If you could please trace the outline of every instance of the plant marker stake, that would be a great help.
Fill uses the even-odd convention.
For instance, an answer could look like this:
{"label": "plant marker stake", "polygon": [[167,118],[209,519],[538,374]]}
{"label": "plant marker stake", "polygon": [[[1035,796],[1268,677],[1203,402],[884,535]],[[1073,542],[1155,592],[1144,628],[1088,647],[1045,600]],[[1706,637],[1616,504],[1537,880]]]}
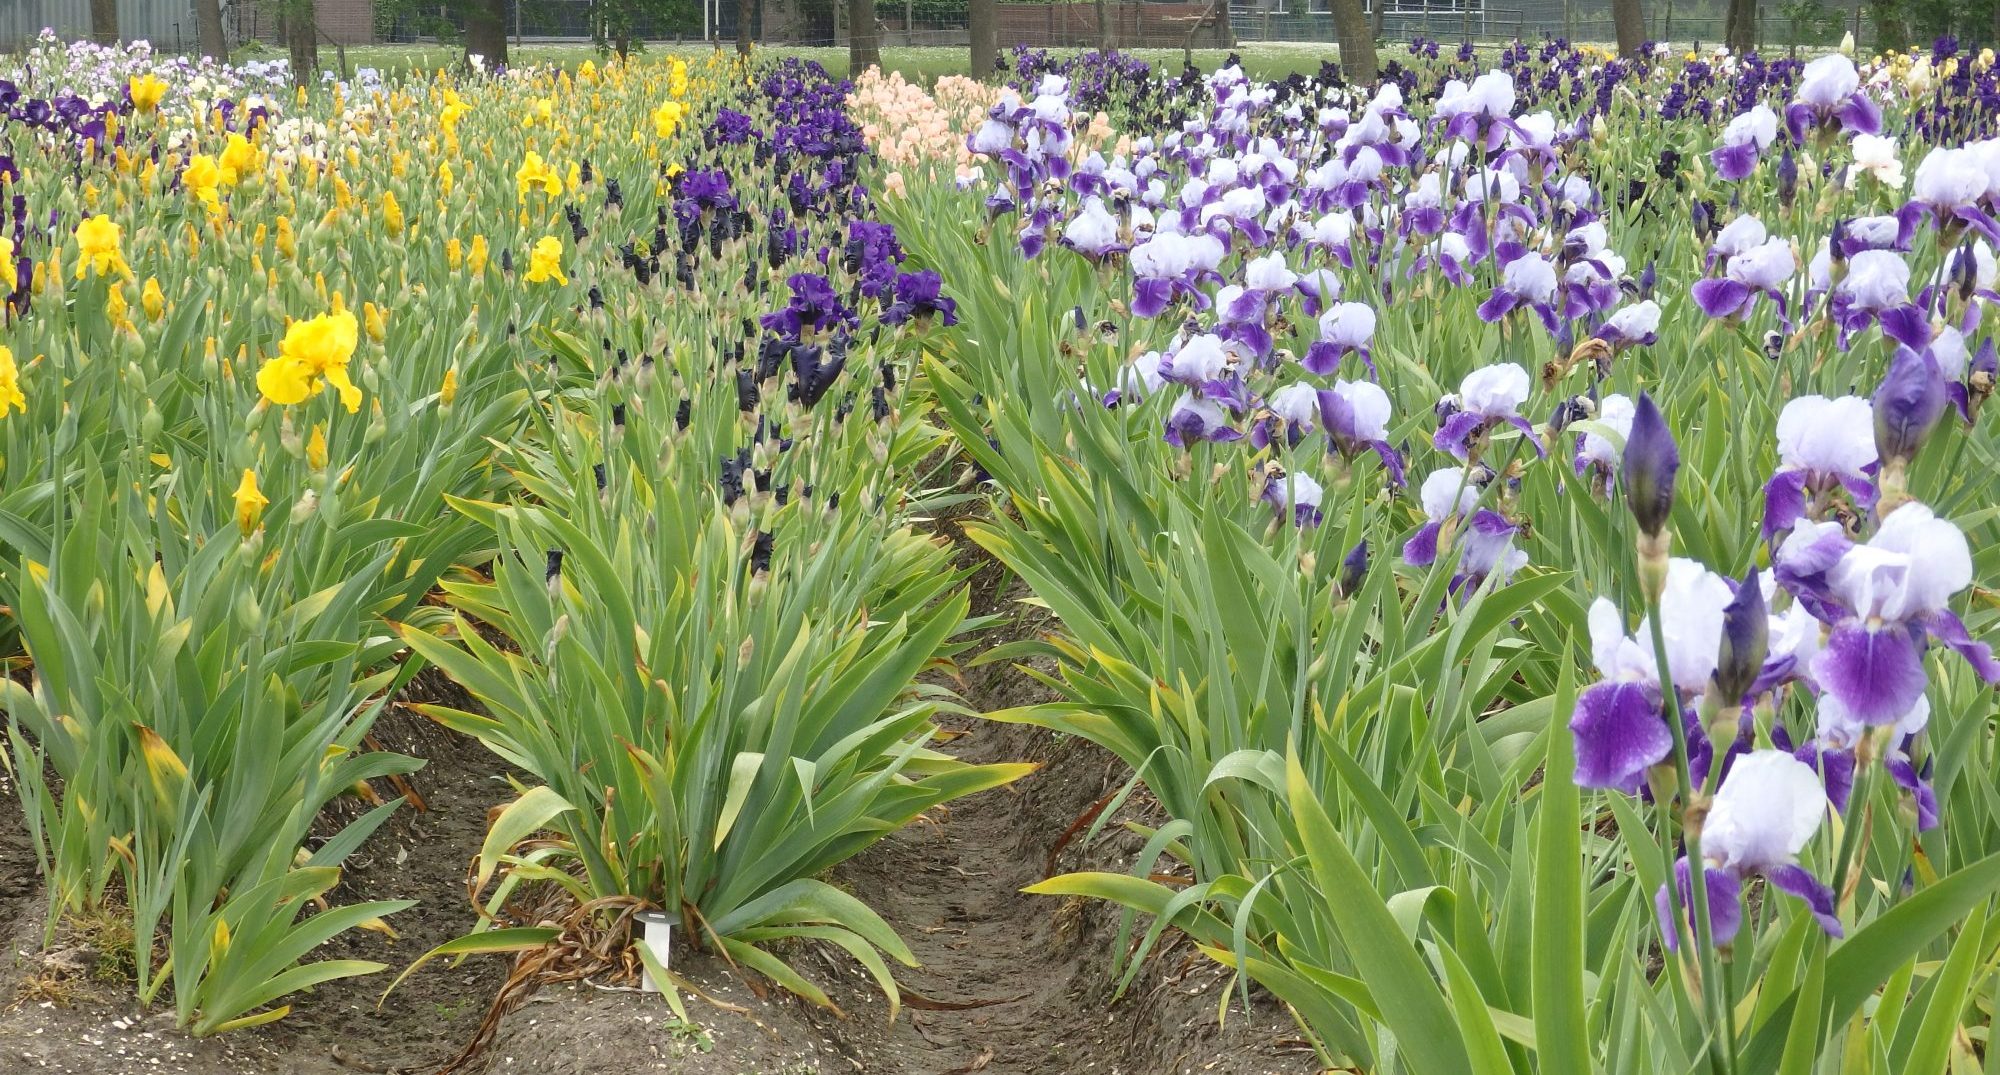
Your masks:
{"label": "plant marker stake", "polygon": [[[663,970],[669,967],[670,942],[672,927],[672,918],[663,911],[648,911],[638,913],[635,917],[642,927],[642,942]],[[659,983],[655,982],[648,967],[642,963],[642,992],[661,993]]]}

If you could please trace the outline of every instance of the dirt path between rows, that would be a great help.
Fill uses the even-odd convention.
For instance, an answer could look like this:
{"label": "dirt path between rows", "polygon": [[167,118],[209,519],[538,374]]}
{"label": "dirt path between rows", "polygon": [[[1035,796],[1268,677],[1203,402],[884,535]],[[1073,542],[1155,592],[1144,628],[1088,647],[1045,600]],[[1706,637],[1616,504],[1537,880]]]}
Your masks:
{"label": "dirt path between rows", "polygon": [[[1063,1073],[1301,1075],[1318,1070],[1281,1007],[1257,994],[1248,1013],[1217,968],[1183,942],[1165,944],[1122,998],[1113,998],[1117,913],[1104,905],[1026,895],[1019,890],[1057,869],[1128,869],[1140,841],[1114,827],[1088,848],[1064,835],[1127,774],[1116,760],[1086,744],[1035,729],[951,718],[942,748],[974,762],[1035,760],[1042,768],[1016,785],[955,803],[839,868],[832,879],[876,908],[909,945],[922,965],[897,974],[911,1001],[891,1024],[880,992],[849,957],[832,949],[799,948],[784,953],[841,1007],[839,1016],[782,994],[761,995],[715,957],[677,953],[675,971],[742,1014],[690,999],[691,1026],[680,1026],[662,1000],[604,981],[544,989],[508,1017],[474,1069],[491,1075],[618,1075],[654,1071],[692,1075],[1057,1075]],[[376,978],[333,984],[294,1000],[294,1014],[267,1028],[197,1042],[173,1030],[168,1013],[139,1014],[118,982],[73,981],[58,999],[25,989],[45,969],[39,947],[43,894],[17,807],[9,795],[0,812],[0,1071],[101,1075],[326,1075],[430,1072],[469,1039],[505,970],[497,958],[426,968],[375,1012]],[[378,959],[395,969],[469,925],[462,877],[483,833],[486,807],[507,797],[496,762],[476,745],[419,722],[384,724],[385,745],[433,759],[414,782],[429,809],[400,816],[356,854],[342,900],[410,895],[423,903],[396,920],[402,940],[349,934],[317,956]],[[1031,635],[1037,628],[1007,575],[947,525],[974,577],[975,613],[1007,617],[982,645]],[[989,665],[953,683],[973,710],[989,711],[1045,700],[1044,688],[1013,668]],[[1124,816],[1157,823],[1140,795]]]}

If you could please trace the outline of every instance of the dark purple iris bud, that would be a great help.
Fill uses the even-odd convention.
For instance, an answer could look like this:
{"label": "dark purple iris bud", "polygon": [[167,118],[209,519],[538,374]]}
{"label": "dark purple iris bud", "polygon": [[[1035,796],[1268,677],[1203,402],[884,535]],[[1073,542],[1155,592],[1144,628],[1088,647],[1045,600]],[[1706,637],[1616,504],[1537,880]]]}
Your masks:
{"label": "dark purple iris bud", "polygon": [[599,286],[593,285],[587,293],[589,303],[591,310],[602,310],[604,306],[604,296]]}
{"label": "dark purple iris bud", "polygon": [[1713,685],[1725,707],[1736,707],[1751,690],[1762,670],[1768,653],[1769,615],[1755,567],[1737,585],[1734,597],[1724,610],[1717,666],[1713,676]]}
{"label": "dark purple iris bud", "polygon": [[760,400],[760,395],[752,368],[742,368],[737,371],[736,376],[737,397],[740,412],[749,413],[755,410]]}
{"label": "dark purple iris bud", "polygon": [[887,420],[892,413],[884,392],[881,386],[877,385],[872,389],[871,404],[871,413],[873,420],[879,423]]}
{"label": "dark purple iris bud", "polygon": [[1596,409],[1588,397],[1581,395],[1573,395],[1559,402],[1547,423],[1551,433],[1558,434],[1574,422],[1589,419],[1595,415]]}
{"label": "dark purple iris bud", "polygon": [[1369,548],[1366,540],[1361,540],[1342,559],[1340,572],[1336,585],[1336,595],[1343,599],[1353,597],[1359,590],[1365,578],[1369,563]]}
{"label": "dark purple iris bud", "polygon": [[1621,481],[1629,508],[1643,533],[1657,539],[1666,528],[1673,507],[1676,474],[1681,460],[1671,431],[1650,395],[1642,392],[1635,407],[1632,426],[1621,461]]}
{"label": "dark purple iris bud", "polygon": [[1775,330],[1766,332],[1763,344],[1763,349],[1768,359],[1774,362],[1780,359],[1785,345],[1785,337],[1783,333]]}
{"label": "dark purple iris bud", "polygon": [[1778,193],[1781,203],[1787,208],[1791,207],[1796,196],[1799,176],[1797,162],[1791,149],[1788,147],[1783,150],[1777,169]]}
{"label": "dark purple iris bud", "polygon": [[552,597],[560,592],[562,565],[564,555],[562,549],[549,549],[546,554],[545,575],[545,585]]}
{"label": "dark purple iris bud", "polygon": [[1872,399],[1875,421],[1875,437],[1878,456],[1887,464],[1893,461],[1907,461],[1917,454],[1943,414],[1948,401],[1944,378],[1930,356],[1902,346],[1898,351]]}
{"label": "dark purple iris bud", "polygon": [[500,263],[504,274],[511,275],[513,270],[513,261],[510,248],[503,247],[500,258]]}
{"label": "dark purple iris bud", "polygon": [[1711,242],[1714,230],[1713,219],[1713,210],[1708,202],[1698,199],[1693,205],[1691,214],[1694,233],[1698,241],[1706,246]]}
{"label": "dark purple iris bud", "polygon": [[623,207],[622,189],[617,178],[611,178],[606,180],[606,190],[604,204],[606,209]]}
{"label": "dark purple iris bud", "polygon": [[593,466],[593,473],[596,489],[601,494],[607,490],[607,475],[606,464],[596,462]]}
{"label": "dark purple iris bud", "polygon": [[766,531],[759,531],[754,535],[750,557],[753,574],[765,574],[769,572],[774,550],[774,535]]}
{"label": "dark purple iris bud", "polygon": [[627,409],[624,403],[613,404],[611,411],[612,424],[615,430],[621,430],[625,427],[627,419]]}

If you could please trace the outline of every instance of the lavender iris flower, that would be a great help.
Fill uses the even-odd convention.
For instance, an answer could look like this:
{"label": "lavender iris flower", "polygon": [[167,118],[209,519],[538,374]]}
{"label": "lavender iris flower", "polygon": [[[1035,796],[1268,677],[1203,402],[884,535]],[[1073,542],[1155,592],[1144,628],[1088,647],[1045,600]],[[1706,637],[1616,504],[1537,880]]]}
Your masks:
{"label": "lavender iris flower", "polygon": [[1604,341],[1617,351],[1634,346],[1649,346],[1657,341],[1657,332],[1661,317],[1661,310],[1657,302],[1647,299],[1623,307],[1613,313],[1593,336]]}
{"label": "lavender iris flower", "polygon": [[1811,511],[1810,501],[1821,501],[1836,490],[1844,490],[1861,512],[1872,510],[1876,500],[1874,474],[1879,461],[1874,440],[1874,412],[1870,401],[1852,395],[1833,399],[1811,394],[1790,400],[1781,411],[1776,429],[1780,466],[1765,488],[1764,537],[1768,539],[1791,529],[1800,519],[1821,514]]}
{"label": "lavender iris flower", "polygon": [[1325,491],[1320,483],[1302,472],[1268,476],[1261,498],[1282,514],[1289,508],[1293,522],[1300,527],[1318,526],[1322,518],[1320,506]]}
{"label": "lavender iris flower", "polygon": [[1533,310],[1552,334],[1558,331],[1552,302],[1559,284],[1555,266],[1539,253],[1525,252],[1504,263],[1501,272],[1501,281],[1492,294],[1478,309],[1478,314],[1483,321],[1494,322],[1517,309],[1528,308]]}
{"label": "lavender iris flower", "polygon": [[1208,301],[1194,285],[1202,279],[1221,279],[1216,271],[1225,253],[1222,242],[1210,235],[1159,234],[1130,250],[1129,262],[1135,276],[1132,312],[1137,316],[1147,318],[1159,316],[1176,296],[1191,296],[1200,306]]}

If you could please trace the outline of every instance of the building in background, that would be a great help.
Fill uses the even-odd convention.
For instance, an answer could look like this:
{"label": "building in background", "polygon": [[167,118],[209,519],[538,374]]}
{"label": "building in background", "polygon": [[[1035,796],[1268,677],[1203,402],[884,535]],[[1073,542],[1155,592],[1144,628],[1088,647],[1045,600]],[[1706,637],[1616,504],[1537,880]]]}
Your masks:
{"label": "building in background", "polygon": [[[47,27],[66,40],[90,37],[90,0],[0,0],[0,52],[18,51],[27,46]],[[125,40],[146,40],[163,51],[186,52],[195,49],[198,33],[191,0],[118,0],[119,32]],[[375,0],[316,0],[316,13],[321,45],[366,44],[375,40]],[[253,39],[280,45],[274,5],[253,0],[223,0],[224,23],[232,44]]]}

